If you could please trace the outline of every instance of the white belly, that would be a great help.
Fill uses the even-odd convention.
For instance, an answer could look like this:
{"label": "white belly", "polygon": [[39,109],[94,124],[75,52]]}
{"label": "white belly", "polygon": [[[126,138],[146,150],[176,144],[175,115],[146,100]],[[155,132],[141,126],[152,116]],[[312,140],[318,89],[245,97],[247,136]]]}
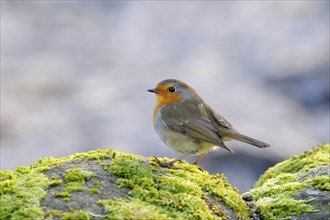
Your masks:
{"label": "white belly", "polygon": [[159,136],[162,141],[168,146],[174,150],[180,153],[185,154],[189,154],[189,153],[193,154],[198,155],[210,150],[215,145],[207,142],[203,142],[190,137],[184,134],[174,131],[166,126],[164,122],[163,122],[161,118],[160,111],[158,111],[156,116],[155,123],[155,129]]}

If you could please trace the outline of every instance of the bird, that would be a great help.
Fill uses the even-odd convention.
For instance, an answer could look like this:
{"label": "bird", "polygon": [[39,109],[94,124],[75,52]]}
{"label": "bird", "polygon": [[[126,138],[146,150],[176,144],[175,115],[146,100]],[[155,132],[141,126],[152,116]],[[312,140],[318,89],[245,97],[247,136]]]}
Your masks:
{"label": "bird", "polygon": [[197,160],[193,163],[197,165],[208,152],[216,148],[222,148],[232,153],[235,152],[224,143],[225,142],[234,140],[242,142],[261,148],[266,148],[271,146],[266,143],[244,135],[238,132],[229,121],[211,108],[198,94],[193,88],[184,82],[176,79],[167,79],[158,83],[155,88],[149,89],[147,91],[156,94],[156,103],[153,114],[153,124],[156,132],[164,143],[178,153],[182,154],[182,156],[167,162],[162,162],[156,157],[158,164],[164,167],[173,167],[175,162],[180,161],[184,158],[198,155]]}

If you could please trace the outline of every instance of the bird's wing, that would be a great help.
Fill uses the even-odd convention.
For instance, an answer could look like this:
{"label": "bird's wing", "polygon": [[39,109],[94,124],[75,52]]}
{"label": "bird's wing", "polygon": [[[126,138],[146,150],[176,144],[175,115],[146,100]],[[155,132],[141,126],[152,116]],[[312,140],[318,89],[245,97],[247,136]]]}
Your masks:
{"label": "bird's wing", "polygon": [[217,124],[218,125],[228,129],[232,129],[233,127],[234,126],[230,123],[223,117],[219,114],[215,112],[211,112],[213,113],[211,114],[213,118]]}
{"label": "bird's wing", "polygon": [[217,132],[217,128],[213,125],[211,120],[205,115],[203,113],[200,108],[203,108],[203,105],[198,104],[186,105],[178,106],[174,109],[170,107],[162,109],[162,114],[167,116],[162,118],[163,123],[169,128],[177,132],[179,132],[196,139],[199,140],[211,143],[215,145],[226,149],[229,151],[234,152],[224,144],[221,139]]}

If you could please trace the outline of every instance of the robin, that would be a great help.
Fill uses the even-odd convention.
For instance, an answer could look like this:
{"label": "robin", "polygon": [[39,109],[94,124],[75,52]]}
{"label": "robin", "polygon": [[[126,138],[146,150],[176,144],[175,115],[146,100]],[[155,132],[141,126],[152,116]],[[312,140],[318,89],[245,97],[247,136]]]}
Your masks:
{"label": "robin", "polygon": [[203,157],[212,149],[216,147],[224,148],[234,154],[232,149],[225,145],[224,142],[234,140],[240,141],[260,148],[265,148],[271,145],[241,134],[233,128],[232,124],[219,114],[214,111],[196,92],[192,87],[181,81],[174,79],[168,79],[160,82],[154,89],[149,89],[148,91],[156,94],[157,100],[153,115],[153,122],[155,130],[158,134],[161,140],[167,145],[183,155],[179,158],[165,163],[158,161],[161,166],[168,167],[173,166],[174,163],[185,157],[196,155],[200,155],[194,164],[198,164]]}

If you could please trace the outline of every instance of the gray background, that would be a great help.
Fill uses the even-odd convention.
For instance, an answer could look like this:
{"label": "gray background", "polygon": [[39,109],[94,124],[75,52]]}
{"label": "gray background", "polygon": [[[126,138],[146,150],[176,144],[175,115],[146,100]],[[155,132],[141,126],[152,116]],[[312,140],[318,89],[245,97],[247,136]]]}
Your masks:
{"label": "gray background", "polygon": [[178,1],[127,1],[123,2],[83,1],[1,1],[1,169],[13,169],[20,165],[28,165],[37,161],[41,157],[59,157],[95,149],[105,149],[110,147],[119,151],[149,156],[154,155],[172,157],[179,156],[162,143],[153,129],[152,118],[155,96],[145,91],[153,87],[160,81],[167,78],[177,78],[193,86],[206,101],[218,112],[224,116],[242,133],[271,144],[271,148],[261,150],[245,144],[232,142],[227,144],[237,152],[233,155],[222,150],[209,153],[199,165],[212,173],[225,173],[231,184],[243,191],[247,190],[264,170],[275,163],[329,141],[329,1]]}

